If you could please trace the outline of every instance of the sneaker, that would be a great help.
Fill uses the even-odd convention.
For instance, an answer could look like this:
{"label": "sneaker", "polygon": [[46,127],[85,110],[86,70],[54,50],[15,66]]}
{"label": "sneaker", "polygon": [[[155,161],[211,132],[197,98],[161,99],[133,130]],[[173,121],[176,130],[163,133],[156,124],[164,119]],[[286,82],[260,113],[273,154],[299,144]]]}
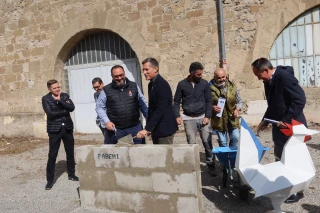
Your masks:
{"label": "sneaker", "polygon": [[68,175],[68,179],[74,181],[79,181],[79,178],[77,176],[73,175]]}
{"label": "sneaker", "polygon": [[50,190],[53,186],[53,181],[48,181],[45,187],[45,190]]}

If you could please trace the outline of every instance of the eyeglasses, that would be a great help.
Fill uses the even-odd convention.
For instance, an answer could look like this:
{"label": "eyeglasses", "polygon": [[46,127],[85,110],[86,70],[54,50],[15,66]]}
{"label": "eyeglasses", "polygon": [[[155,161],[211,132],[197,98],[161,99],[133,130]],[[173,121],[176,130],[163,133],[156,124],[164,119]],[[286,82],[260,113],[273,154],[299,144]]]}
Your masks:
{"label": "eyeglasses", "polygon": [[95,88],[95,90],[100,88],[101,85],[93,87],[94,90]]}

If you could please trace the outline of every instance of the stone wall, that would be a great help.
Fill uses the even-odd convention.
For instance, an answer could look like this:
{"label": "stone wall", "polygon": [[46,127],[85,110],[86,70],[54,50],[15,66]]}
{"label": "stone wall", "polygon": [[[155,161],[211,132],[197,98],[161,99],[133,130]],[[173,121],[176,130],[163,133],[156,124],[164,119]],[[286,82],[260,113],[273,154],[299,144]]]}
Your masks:
{"label": "stone wall", "polygon": [[[205,65],[204,79],[210,80],[219,62],[219,51],[217,21],[216,2],[211,0],[112,0],[26,0],[22,1],[4,0],[0,2],[0,113],[3,117],[15,114],[33,113],[43,118],[43,112],[41,104],[41,97],[47,93],[46,80],[53,78],[63,81],[63,66],[71,49],[86,35],[95,31],[109,30],[118,34],[128,42],[136,53],[140,62],[147,57],[156,57],[160,62],[160,72],[169,82],[174,92],[178,82],[188,75],[188,67],[192,61],[199,61]],[[320,4],[320,0],[272,0],[268,1],[260,0],[222,0],[224,13],[227,68],[231,78],[235,80],[240,89],[244,101],[264,100],[262,84],[252,75],[250,63],[258,57],[268,57],[271,46],[277,36],[288,23],[305,11]],[[320,116],[314,116],[313,112],[318,106],[317,101],[320,97],[319,89],[306,89],[308,101],[306,109],[308,118],[320,123]],[[143,91],[147,96],[147,83],[142,76]],[[12,134],[3,129],[3,134]],[[2,118],[0,122],[6,123]]]}
{"label": "stone wall", "polygon": [[154,146],[152,145],[129,146],[118,147],[114,145],[103,145],[101,146],[83,146],[76,149],[77,174],[79,175],[80,183],[80,197],[82,206],[100,208],[124,212],[155,213],[171,212],[174,213],[199,213],[203,211],[201,184],[201,177],[199,151],[198,145],[177,145],[173,146],[159,145]]}

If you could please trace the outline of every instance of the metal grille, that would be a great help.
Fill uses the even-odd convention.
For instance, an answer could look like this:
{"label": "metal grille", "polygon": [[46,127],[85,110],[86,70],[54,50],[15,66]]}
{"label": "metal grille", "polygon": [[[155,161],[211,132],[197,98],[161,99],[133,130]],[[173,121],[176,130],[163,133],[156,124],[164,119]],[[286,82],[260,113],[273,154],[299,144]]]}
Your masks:
{"label": "metal grille", "polygon": [[290,26],[286,27],[283,31],[277,38],[273,45],[269,54],[270,61],[274,66],[283,65],[293,66],[295,71],[295,77],[299,80],[299,84],[303,87],[320,87],[320,17],[320,7],[317,7],[297,17]]}
{"label": "metal grille", "polygon": [[126,59],[137,58],[135,53],[127,42],[122,38],[118,35],[112,32],[102,32],[90,35],[80,41],[72,50],[65,65],[70,66],[95,63]]}

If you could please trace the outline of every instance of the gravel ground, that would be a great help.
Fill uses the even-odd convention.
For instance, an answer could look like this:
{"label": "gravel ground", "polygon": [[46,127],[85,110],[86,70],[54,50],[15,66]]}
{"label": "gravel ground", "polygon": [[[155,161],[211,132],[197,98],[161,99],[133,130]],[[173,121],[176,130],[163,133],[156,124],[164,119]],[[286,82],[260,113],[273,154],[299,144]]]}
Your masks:
{"label": "gravel ground", "polygon": [[[103,212],[110,213],[115,213],[110,211],[84,208],[80,206],[78,191],[79,183],[67,180],[65,156],[63,146],[61,146],[57,161],[56,172],[56,181],[52,189],[48,191],[43,189],[46,183],[45,174],[45,169],[47,157],[48,147],[46,144],[39,147],[20,154],[14,154],[10,155],[0,154],[0,160],[1,164],[0,171],[0,213],[16,213],[20,212],[29,213],[41,212],[50,213],[99,213]],[[254,194],[250,192],[248,201],[241,201],[237,195],[238,191],[230,185],[226,188],[222,188],[222,175],[221,168],[217,162],[218,167],[217,170],[219,175],[214,178],[209,176],[205,164],[205,156],[202,148],[201,153],[202,187],[205,213],[219,212],[242,213],[263,213],[274,212],[270,200],[267,198],[262,197],[254,199]],[[306,212],[313,213],[320,213],[320,155],[320,134],[313,136],[312,141],[308,142],[308,146],[317,171],[316,177],[311,184],[309,190],[305,191],[305,197],[297,203],[291,204],[282,204],[283,211],[289,212],[302,213]],[[271,131],[268,130],[261,133],[260,141],[266,146],[272,148],[273,144],[271,140]],[[103,140],[101,135],[76,135],[76,140],[90,140],[96,143]],[[273,153],[272,149],[265,154],[263,162],[265,163],[274,161]],[[185,143],[185,136],[182,132],[175,135],[175,143]],[[213,136],[213,140],[216,141],[216,136]],[[216,142],[213,146],[217,146]]]}

